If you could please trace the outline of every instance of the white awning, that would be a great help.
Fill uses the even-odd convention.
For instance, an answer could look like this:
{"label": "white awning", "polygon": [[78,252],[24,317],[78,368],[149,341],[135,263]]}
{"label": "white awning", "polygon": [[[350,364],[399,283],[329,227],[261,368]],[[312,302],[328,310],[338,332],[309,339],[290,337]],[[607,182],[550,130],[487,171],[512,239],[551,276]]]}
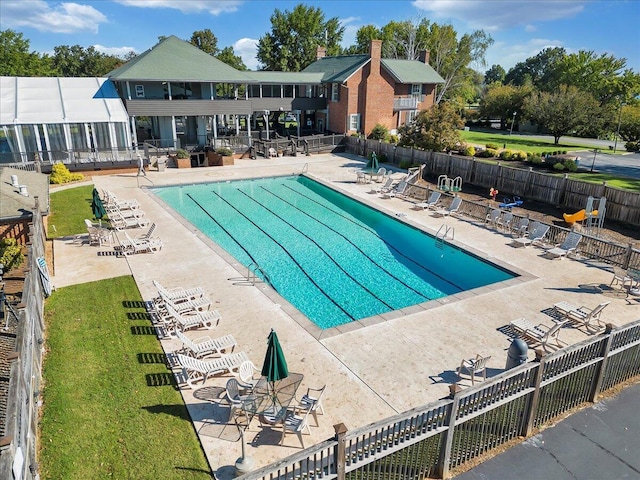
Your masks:
{"label": "white awning", "polygon": [[107,78],[35,77],[4,77],[0,78],[0,125],[25,124],[56,124],[63,123],[106,122],[119,123],[128,121],[128,115],[113,83]]}

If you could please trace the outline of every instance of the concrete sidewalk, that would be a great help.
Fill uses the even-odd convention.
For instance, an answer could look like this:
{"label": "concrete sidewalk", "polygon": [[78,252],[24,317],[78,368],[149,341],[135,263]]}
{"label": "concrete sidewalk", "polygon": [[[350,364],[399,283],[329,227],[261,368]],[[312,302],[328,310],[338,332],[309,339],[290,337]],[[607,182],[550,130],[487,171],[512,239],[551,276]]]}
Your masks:
{"label": "concrete sidewalk", "polygon": [[455,476],[456,480],[516,479],[521,480],[589,480],[640,479],[640,382],[620,391],[617,396],[604,400],[572,415],[564,420],[461,475]]}

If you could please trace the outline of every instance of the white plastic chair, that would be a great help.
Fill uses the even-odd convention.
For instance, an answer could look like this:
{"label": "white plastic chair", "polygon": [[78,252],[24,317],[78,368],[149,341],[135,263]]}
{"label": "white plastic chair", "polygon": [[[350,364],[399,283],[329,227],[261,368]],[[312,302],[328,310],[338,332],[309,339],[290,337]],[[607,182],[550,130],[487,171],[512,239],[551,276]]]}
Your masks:
{"label": "white plastic chair", "polygon": [[470,375],[472,384],[473,386],[475,382],[475,376],[481,374],[483,379],[486,380],[486,366],[491,356],[484,357],[478,354],[475,358],[467,359],[463,359],[460,365],[457,370],[457,374],[461,379],[463,373]]}
{"label": "white plastic chair", "polygon": [[299,406],[309,409],[311,414],[313,415],[316,426],[319,425],[317,417],[318,410],[324,416],[324,411],[322,403],[322,397],[326,388],[325,384],[322,388],[308,388],[306,393],[303,396],[299,402]]}
{"label": "white plastic chair", "polygon": [[242,387],[251,390],[254,388],[259,379],[254,376],[254,373],[258,373],[261,371],[250,361],[244,361],[240,366],[238,370],[238,384]]}
{"label": "white plastic chair", "polygon": [[288,411],[283,423],[283,430],[280,445],[283,445],[285,437],[287,433],[295,433],[300,441],[302,448],[304,448],[304,443],[302,435],[305,430],[310,436],[310,430],[308,424],[308,416],[310,412],[310,408],[304,408],[296,405],[291,411]]}

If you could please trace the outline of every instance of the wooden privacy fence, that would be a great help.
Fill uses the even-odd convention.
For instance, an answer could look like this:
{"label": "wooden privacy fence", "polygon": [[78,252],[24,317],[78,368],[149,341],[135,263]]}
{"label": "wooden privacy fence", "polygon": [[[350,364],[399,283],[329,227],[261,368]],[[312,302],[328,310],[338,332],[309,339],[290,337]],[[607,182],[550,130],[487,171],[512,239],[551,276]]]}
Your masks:
{"label": "wooden privacy fence", "polygon": [[238,477],[245,480],[342,479],[354,480],[393,479],[401,480],[449,477],[452,470],[519,437],[529,436],[536,430],[576,407],[596,400],[600,394],[640,374],[640,319],[619,328],[607,327],[604,333],[547,355],[541,351],[536,351],[536,360],[508,370],[473,387],[461,390],[455,385],[451,386],[452,394],[450,398],[419,407],[375,423],[350,431],[342,424],[335,425],[335,437],[261,469]]}
{"label": "wooden privacy fence", "polygon": [[315,135],[298,137],[293,135],[288,138],[277,138],[269,140],[255,140],[250,150],[250,154],[251,158],[257,158],[257,156],[268,158],[270,149],[278,153],[295,156],[299,154],[309,155],[313,153],[331,152],[336,150],[343,143],[344,135],[323,135]]}
{"label": "wooden privacy fence", "polygon": [[0,340],[3,345],[3,354],[10,350],[9,345],[13,342],[14,352],[9,352],[5,361],[11,365],[5,370],[6,365],[2,362],[3,389],[8,386],[5,391],[7,402],[0,435],[0,479],[19,478],[34,478],[38,472],[37,453],[38,414],[41,383],[44,330],[44,295],[38,267],[38,257],[45,257],[45,231],[37,197],[36,196],[32,222],[29,226],[29,241],[27,248],[25,278],[22,294],[22,302],[14,308],[2,310],[5,306],[0,300],[0,310],[3,326],[0,333]]}
{"label": "wooden privacy fence", "polygon": [[556,175],[534,171],[531,167],[527,169],[520,169],[508,166],[508,162],[489,163],[475,158],[395,146],[375,140],[366,140],[353,137],[344,137],[348,152],[366,157],[372,152],[376,152],[380,160],[395,164],[425,164],[424,174],[428,176],[446,175],[450,177],[461,177],[463,182],[488,189],[493,187],[504,193],[563,207],[572,212],[585,208],[589,195],[595,198],[606,197],[606,219],[640,226],[640,193],[628,191],[607,186],[606,182],[599,184],[570,179],[568,174]]}

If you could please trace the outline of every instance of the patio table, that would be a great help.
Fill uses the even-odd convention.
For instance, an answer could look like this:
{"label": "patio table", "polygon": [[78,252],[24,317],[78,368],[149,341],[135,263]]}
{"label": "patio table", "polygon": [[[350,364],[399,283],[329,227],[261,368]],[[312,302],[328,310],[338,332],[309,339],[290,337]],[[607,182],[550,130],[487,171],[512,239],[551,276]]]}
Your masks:
{"label": "patio table", "polygon": [[303,374],[290,372],[286,378],[276,382],[273,391],[266,377],[261,377],[253,388],[251,394],[247,395],[243,398],[243,408],[247,416],[249,425],[254,416],[258,415],[263,423],[275,424],[281,422],[286,416],[287,409],[295,397],[296,392],[304,377]]}

